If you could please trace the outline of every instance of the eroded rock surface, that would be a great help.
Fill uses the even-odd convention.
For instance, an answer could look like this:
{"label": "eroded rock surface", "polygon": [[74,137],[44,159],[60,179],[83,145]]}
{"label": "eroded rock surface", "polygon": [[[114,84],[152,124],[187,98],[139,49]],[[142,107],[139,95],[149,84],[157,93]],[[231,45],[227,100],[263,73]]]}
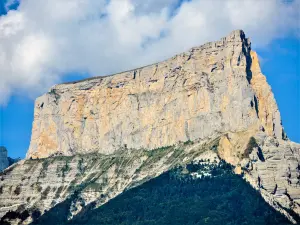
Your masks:
{"label": "eroded rock surface", "polygon": [[[132,150],[128,149],[119,153],[109,155],[105,155],[97,153],[92,153],[84,155],[68,156],[59,156],[41,159],[24,160],[17,163],[0,175],[0,218],[2,217],[13,224],[20,222],[23,224],[27,224],[31,222],[35,214],[42,214],[50,208],[63,201],[68,197],[75,193],[79,193],[78,198],[72,202],[69,218],[81,211],[82,208],[92,202],[98,207],[127,189],[138,185],[162,173],[179,164],[183,165],[189,162],[203,160],[219,161],[216,150],[212,147],[218,143],[218,139],[205,143],[182,143],[175,146],[166,147],[155,149],[151,151],[141,150]],[[8,219],[8,211],[13,211],[21,214],[28,210],[28,216],[25,220],[17,219]]]}
{"label": "eroded rock surface", "polygon": [[299,169],[300,165],[300,144],[275,139],[271,137],[267,136],[263,133],[258,133],[255,138],[257,141],[259,146],[254,148],[248,159],[244,159],[241,164],[241,165],[245,172],[246,179],[255,187],[260,190],[264,198],[271,204],[280,211],[284,212],[281,208],[293,210],[296,214],[300,215],[300,173]]}
{"label": "eroded rock surface", "polygon": [[[218,133],[243,131],[249,129],[259,130],[261,124],[268,134],[282,137],[281,130],[280,117],[275,100],[269,96],[270,90],[264,88],[269,85],[259,75],[259,65],[255,66],[255,74],[251,73],[251,51],[250,42],[241,31],[235,31],[219,41],[205,44],[160,63],[107,77],[100,77],[72,83],[56,85],[47,93],[36,100],[31,142],[26,158],[41,158],[50,156],[54,154],[73,155],[97,151],[104,154],[110,154],[121,148],[150,149],[174,144],[179,141],[196,140],[204,140],[213,136]],[[269,111],[262,112],[267,106]],[[254,82],[250,84],[252,77]]]}
{"label": "eroded rock surface", "polygon": [[43,212],[69,196],[78,190],[80,198],[71,205],[70,216],[79,212],[87,204],[91,202],[100,205],[127,189],[158,175],[178,164],[204,158],[215,160],[223,159],[235,166],[235,172],[241,174],[256,188],[272,206],[286,215],[292,222],[296,222],[293,213],[299,215],[300,196],[299,169],[299,144],[290,142],[284,133],[278,108],[272,91],[260,69],[257,55],[251,48],[250,40],[238,29],[219,41],[205,44],[160,63],[107,77],[98,77],[76,82],[56,85],[47,93],[36,100],[31,142],[26,159],[5,170],[0,179],[0,217],[7,214],[10,210],[21,212],[28,210],[30,215],[23,223],[29,223],[35,211]]}

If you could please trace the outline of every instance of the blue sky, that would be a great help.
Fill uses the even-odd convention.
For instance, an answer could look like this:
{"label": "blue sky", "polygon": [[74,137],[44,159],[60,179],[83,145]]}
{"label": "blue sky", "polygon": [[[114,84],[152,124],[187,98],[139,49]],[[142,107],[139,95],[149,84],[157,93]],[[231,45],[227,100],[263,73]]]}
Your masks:
{"label": "blue sky", "polygon": [[[0,0],[0,13],[4,16],[0,18],[0,35],[1,33],[1,21],[7,20],[5,24],[17,18],[19,22],[26,17],[26,23],[21,32],[4,40],[6,45],[13,51],[17,43],[22,44],[27,37],[20,36],[27,32],[32,39],[34,43],[39,43],[38,48],[33,46],[26,55],[27,65],[17,64],[21,72],[15,73],[7,70],[7,77],[1,75],[1,82],[0,89],[9,87],[6,92],[0,92],[1,96],[6,96],[1,106],[0,123],[0,145],[7,146],[10,157],[24,157],[29,145],[33,118],[34,98],[48,90],[53,84],[65,81],[76,80],[91,75],[98,75],[116,72],[161,60],[179,52],[186,50],[190,47],[202,44],[208,41],[212,41],[226,35],[237,26],[245,31],[247,36],[251,37],[253,48],[260,57],[262,70],[272,88],[281,113],[284,128],[292,141],[300,142],[300,52],[299,33],[295,34],[295,28],[291,24],[295,23],[299,32],[299,13],[291,17],[294,12],[287,8],[280,10],[276,4],[274,8],[288,24],[278,22],[275,28],[272,21],[276,18],[272,12],[267,13],[268,17],[260,18],[253,24],[252,14],[242,21],[235,21],[225,29],[221,21],[215,21],[201,13],[201,9],[209,10],[211,6],[205,1],[188,1],[184,5],[172,0],[158,1],[156,5],[135,3],[139,10],[134,11],[131,4],[125,5],[129,10],[121,11],[108,1],[96,7],[106,7],[105,11],[111,18],[100,19],[106,23],[96,24],[114,35],[118,32],[123,35],[122,39],[111,40],[109,34],[98,36],[102,42],[98,42],[91,34],[74,39],[73,29],[91,33],[95,25],[93,7],[86,5],[79,7],[87,13],[82,16],[86,19],[77,21],[78,15],[69,15],[64,22],[65,14],[58,13],[61,7],[56,10],[53,18],[58,18],[61,25],[51,26],[52,21],[38,14],[43,9],[44,5],[34,9],[38,4],[38,0],[30,0],[16,11],[7,17],[5,7],[6,1]],[[52,52],[53,48],[47,48],[48,43],[58,43],[58,37],[61,44],[64,37],[71,43],[62,46],[57,52]],[[133,38],[127,30],[134,31],[142,22],[130,24],[141,17],[135,15],[136,11],[143,14],[143,23],[140,30]],[[217,30],[210,28],[206,31],[207,24],[194,24],[194,20],[214,24],[221,24]],[[125,15],[121,19],[127,21],[125,30],[119,24],[119,15]],[[155,40],[151,48],[145,50],[144,43],[149,40]],[[43,49],[43,57],[47,54],[55,57],[42,58],[35,49]],[[168,16],[165,21],[163,15],[163,8],[169,9]],[[32,14],[45,20],[41,25],[36,18],[31,18]],[[18,5],[15,1],[11,1],[10,9],[16,9]],[[81,27],[73,27],[73,23],[68,23],[76,17],[76,22]],[[236,18],[235,12],[223,18]],[[161,38],[161,31],[167,31],[167,37]],[[192,20],[186,20],[186,14],[193,15]],[[29,69],[30,74],[25,72],[29,64],[33,65]],[[261,6],[259,5],[249,11],[257,11]],[[105,49],[106,41],[113,47]],[[84,54],[84,58],[73,57],[79,55]],[[146,21],[151,12],[150,22]],[[47,1],[51,5],[57,1]],[[194,33],[196,28],[202,31]],[[164,48],[164,52],[157,50]],[[120,58],[115,55],[116,50]],[[100,9],[97,14],[103,13]],[[65,62],[62,66],[59,61]],[[150,25],[155,22],[155,27]],[[273,8],[272,4],[267,8]],[[29,23],[32,19],[35,23]],[[141,29],[147,26],[147,30]],[[241,27],[244,23],[245,29]],[[247,15],[247,10],[243,14]],[[92,21],[94,23],[86,25]],[[61,54],[64,58],[59,58]],[[182,32],[186,34],[181,36]],[[115,45],[117,50],[113,49]]]}

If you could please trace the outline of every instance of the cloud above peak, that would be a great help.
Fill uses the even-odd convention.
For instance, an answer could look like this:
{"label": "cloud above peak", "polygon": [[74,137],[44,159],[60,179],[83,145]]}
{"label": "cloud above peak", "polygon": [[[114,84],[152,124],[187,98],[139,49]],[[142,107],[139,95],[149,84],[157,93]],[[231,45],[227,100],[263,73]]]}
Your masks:
{"label": "cloud above peak", "polygon": [[[243,29],[251,39],[255,47],[266,47],[272,40],[289,35],[299,35],[299,14],[300,8],[299,1],[292,1],[288,3],[281,1],[223,0],[210,1],[206,0],[192,0],[188,1],[170,0],[62,0],[22,0],[17,10],[10,10],[7,14],[0,17],[0,106],[8,102],[11,95],[20,94],[35,97],[59,82],[70,73],[83,73],[92,76],[109,74],[137,67],[159,61],[195,46],[203,44],[208,41],[216,40],[236,29]],[[4,7],[8,8],[17,1],[8,1]]]}

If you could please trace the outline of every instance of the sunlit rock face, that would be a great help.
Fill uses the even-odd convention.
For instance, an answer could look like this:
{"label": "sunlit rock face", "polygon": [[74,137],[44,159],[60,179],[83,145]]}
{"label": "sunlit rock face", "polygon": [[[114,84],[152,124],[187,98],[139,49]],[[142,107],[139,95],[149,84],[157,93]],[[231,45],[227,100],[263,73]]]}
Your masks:
{"label": "sunlit rock face", "polygon": [[221,133],[243,131],[249,129],[255,130],[264,129],[267,134],[281,138],[282,130],[278,108],[265,78],[260,72],[258,61],[255,53],[251,51],[250,43],[242,31],[238,30],[231,33],[220,41],[208,43],[202,46],[193,48],[187,52],[175,56],[163,62],[111,76],[94,78],[78,82],[56,85],[47,93],[36,100],[31,142],[26,158],[41,158],[50,156],[55,154],[72,155],[79,153],[98,152],[105,154],[110,154],[121,148],[150,149],[174,144],[180,141],[195,140],[205,140]]}
{"label": "sunlit rock face", "polygon": [[[30,223],[38,212],[42,214],[47,210],[66,199],[76,191],[79,197],[73,201],[70,210],[70,218],[80,212],[87,204],[94,203],[98,207],[126,190],[159,175],[177,165],[210,158],[210,162],[222,159],[235,166],[234,172],[241,174],[260,192],[267,202],[295,223],[295,215],[300,215],[300,145],[289,141],[283,130],[279,111],[273,94],[260,68],[258,59],[243,31],[237,30],[218,41],[205,44],[173,57],[163,62],[110,76],[93,78],[77,82],[56,85],[47,93],[36,100],[31,142],[26,159],[17,163],[0,173],[0,216],[11,222],[25,224]],[[8,211],[23,213],[27,211],[29,216],[9,218]]]}
{"label": "sunlit rock face", "polygon": [[7,149],[5,148],[6,147],[0,146],[0,172],[2,171],[9,166],[8,156],[7,155]]}

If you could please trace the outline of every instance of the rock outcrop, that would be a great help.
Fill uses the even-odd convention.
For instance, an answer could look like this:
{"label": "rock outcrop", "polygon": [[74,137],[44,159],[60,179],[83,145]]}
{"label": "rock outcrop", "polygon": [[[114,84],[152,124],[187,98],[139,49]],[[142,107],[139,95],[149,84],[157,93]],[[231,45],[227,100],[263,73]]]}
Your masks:
{"label": "rock outcrop", "polygon": [[[79,212],[87,203],[94,202],[99,206],[125,190],[160,174],[178,164],[205,158],[213,160],[223,159],[235,166],[235,172],[241,174],[255,187],[272,206],[287,216],[292,222],[296,222],[295,217],[300,214],[300,183],[299,179],[300,157],[300,145],[289,141],[284,132],[281,122],[280,114],[272,91],[260,69],[258,59],[243,31],[237,30],[219,41],[208,43],[185,52],[163,62],[110,76],[93,78],[81,81],[56,85],[47,93],[36,100],[31,142],[26,159],[19,162],[3,172],[0,180],[0,217],[7,214],[10,209],[21,213],[27,210],[31,216],[37,210],[41,213],[70,196],[76,191],[80,197],[74,203],[70,212],[70,217]],[[21,223],[31,222],[30,216]]]}
{"label": "rock outcrop", "polygon": [[254,146],[253,150],[249,155],[249,159],[244,159],[241,163],[242,168],[245,170],[245,178],[255,187],[261,191],[262,195],[266,200],[268,202],[278,210],[285,214],[289,217],[288,213],[284,210],[288,209],[293,211],[300,216],[300,173],[299,169],[300,165],[300,144],[279,140],[266,135],[265,133],[260,132],[254,137],[257,142],[257,146]]}
{"label": "rock outcrop", "polygon": [[7,168],[9,165],[9,163],[7,153],[7,149],[5,147],[1,146],[0,147],[0,172]]}
{"label": "rock outcrop", "polygon": [[97,152],[105,154],[110,154],[123,147],[138,149],[143,148],[150,149],[174,144],[179,141],[196,140],[204,140],[210,138],[218,133],[243,131],[250,128],[255,130],[264,129],[267,134],[282,138],[282,130],[278,108],[264,76],[260,74],[259,66],[257,62],[251,68],[251,49],[250,42],[245,36],[243,32],[238,30],[217,42],[208,43],[160,63],[111,76],[94,78],[78,82],[56,85],[47,93],[36,100],[31,142],[26,158],[42,158],[57,154],[70,155],[81,153]]}

